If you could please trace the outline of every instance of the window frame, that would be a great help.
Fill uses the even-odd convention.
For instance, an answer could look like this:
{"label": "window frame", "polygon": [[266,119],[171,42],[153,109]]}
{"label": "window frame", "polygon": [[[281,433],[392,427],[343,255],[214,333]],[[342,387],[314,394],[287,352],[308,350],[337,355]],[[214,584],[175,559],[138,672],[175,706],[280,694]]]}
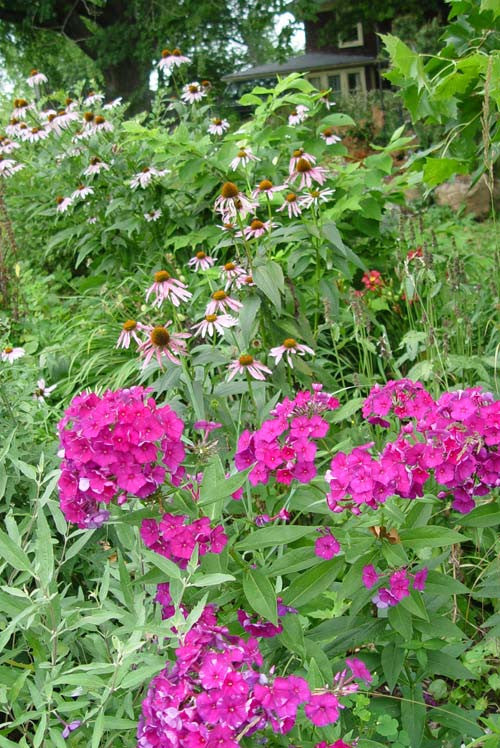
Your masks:
{"label": "window frame", "polygon": [[[366,69],[364,66],[351,66],[353,67],[337,68],[311,71],[307,76],[307,79],[313,78],[320,80],[321,85],[319,90],[326,90],[330,88],[328,84],[328,77],[332,75],[340,75],[340,92],[332,91],[332,95],[339,92],[341,96],[347,96],[356,93],[361,93],[365,94],[367,92]],[[352,93],[349,89],[348,80],[349,73],[359,73],[360,77],[361,87],[358,91]]]}
{"label": "window frame", "polygon": [[358,47],[364,45],[364,41],[363,26],[361,22],[357,22],[356,27],[357,35],[356,39],[342,41],[340,35],[338,38],[338,46],[340,49],[347,48]]}

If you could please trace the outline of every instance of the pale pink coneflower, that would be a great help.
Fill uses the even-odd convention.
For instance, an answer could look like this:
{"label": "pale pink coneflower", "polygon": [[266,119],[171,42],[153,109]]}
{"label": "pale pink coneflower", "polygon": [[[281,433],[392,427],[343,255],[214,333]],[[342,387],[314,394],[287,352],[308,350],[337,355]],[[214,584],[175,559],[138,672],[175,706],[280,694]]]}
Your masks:
{"label": "pale pink coneflower", "polygon": [[76,190],[72,193],[71,197],[72,201],[79,199],[84,199],[90,195],[94,194],[94,190],[92,187],[82,184],[80,184]]}
{"label": "pale pink coneflower", "polygon": [[198,251],[188,262],[188,266],[194,268],[196,271],[201,270],[207,270],[215,264],[215,259],[209,256],[203,251]]}
{"label": "pale pink coneflower", "polygon": [[149,364],[151,360],[155,357],[161,369],[162,366],[162,357],[166,357],[170,362],[176,365],[182,365],[178,355],[187,355],[187,350],[185,339],[192,337],[189,333],[173,333],[169,332],[168,327],[171,323],[170,319],[164,326],[144,326],[144,331],[148,334],[148,339],[139,345],[139,353],[144,356],[143,369]]}
{"label": "pale pink coneflower", "polygon": [[191,59],[186,56],[182,55],[181,51],[177,48],[171,51],[167,48],[162,50],[161,54],[161,58],[158,64],[159,69],[166,73],[170,73],[172,69],[185,63],[190,63]]}
{"label": "pale pink coneflower", "polygon": [[15,347],[7,346],[2,350],[1,357],[2,361],[12,363],[16,360],[24,356],[26,351],[20,347]]}
{"label": "pale pink coneflower", "polygon": [[39,116],[41,121],[46,122],[50,121],[49,118],[53,118],[57,116],[57,111],[54,109],[45,109],[47,110],[42,110],[39,112]]}
{"label": "pale pink coneflower", "polygon": [[238,280],[240,276],[246,274],[246,270],[242,267],[231,261],[230,261],[221,266],[221,272],[222,276],[225,281],[225,290],[227,291],[231,286],[234,281],[239,288]]}
{"label": "pale pink coneflower", "polygon": [[234,317],[228,314],[218,315],[215,313],[205,315],[203,320],[192,327],[194,332],[204,338],[208,335],[213,336],[217,331],[220,335],[224,334],[224,330],[232,327],[238,324],[238,320]]}
{"label": "pale pink coneflower", "polygon": [[103,93],[91,91],[83,101],[83,106],[91,106],[97,103],[98,104],[103,101],[105,97]]}
{"label": "pale pink coneflower", "polygon": [[274,186],[270,180],[264,178],[252,192],[252,196],[255,200],[261,195],[266,195],[269,199],[274,192],[283,191],[286,187],[286,185],[280,185]]}
{"label": "pale pink coneflower", "polygon": [[155,297],[153,302],[153,306],[160,307],[165,300],[170,300],[175,307],[179,306],[181,302],[186,302],[191,298],[192,294],[187,288],[185,284],[178,280],[171,277],[167,271],[162,270],[154,273],[154,282],[150,288],[146,291],[146,301],[148,301],[150,296],[154,293]]}
{"label": "pale pink coneflower", "polygon": [[260,158],[254,155],[250,147],[240,147],[240,148],[235,158],[231,161],[230,166],[233,171],[237,170],[238,166],[246,167],[249,162],[254,161],[260,161]]}
{"label": "pale pink coneflower", "polygon": [[91,158],[89,166],[84,170],[83,175],[91,177],[98,174],[102,171],[107,171],[111,168],[107,163],[103,162],[98,156]]}
{"label": "pale pink coneflower", "polygon": [[20,98],[14,100],[14,107],[12,113],[12,118],[17,119],[24,119],[29,111],[34,109],[34,104],[30,103],[26,99]]}
{"label": "pale pink coneflower", "polygon": [[285,211],[283,210],[287,209],[289,218],[295,217],[299,217],[302,211],[299,199],[296,193],[288,193],[285,198],[285,200],[280,208],[277,209],[278,212]]}
{"label": "pale pink coneflower", "polygon": [[182,90],[181,98],[185,103],[192,104],[201,101],[205,97],[207,93],[206,89],[197,82],[192,82],[185,85]]}
{"label": "pale pink coneflower", "polygon": [[34,399],[41,403],[45,402],[45,398],[49,396],[57,386],[56,384],[51,386],[47,386],[45,380],[42,378],[37,381],[37,387],[33,395],[33,399]]}
{"label": "pale pink coneflower", "polygon": [[12,152],[20,147],[20,144],[15,141],[13,141],[8,138],[4,136],[0,136],[0,154],[10,155]]}
{"label": "pale pink coneflower", "polygon": [[253,378],[262,381],[266,379],[265,374],[272,374],[270,369],[259,361],[255,360],[253,356],[248,354],[243,354],[231,362],[228,367],[229,373],[227,380],[230,381],[238,374],[244,374],[247,372]]}
{"label": "pale pink coneflower", "polygon": [[236,223],[235,223],[231,221],[226,222],[228,223],[221,224],[217,224],[217,227],[221,229],[222,231],[227,232],[232,232],[236,231],[237,227]]}
{"label": "pale pink coneflower", "polygon": [[130,319],[125,321],[117,341],[116,348],[120,348],[129,349],[132,339],[140,346],[144,341],[138,336],[137,331],[143,330],[145,329],[144,325],[133,320]]}
{"label": "pale pink coneflower", "polygon": [[133,189],[140,187],[144,189],[149,185],[154,177],[161,177],[165,176],[169,171],[165,169],[163,170],[157,169],[154,167],[144,167],[141,172],[135,174],[133,178],[130,183],[130,187]]}
{"label": "pale pink coneflower", "polygon": [[327,145],[335,144],[336,143],[341,142],[341,137],[334,133],[333,127],[327,127],[320,133],[320,137],[324,140]]}
{"label": "pale pink coneflower", "polygon": [[0,155],[0,177],[9,177],[11,176],[23,168],[26,165],[16,162],[14,159],[6,158],[2,155]]}
{"label": "pale pink coneflower", "polygon": [[298,105],[291,113],[288,118],[288,123],[290,126],[294,126],[303,122],[307,119],[307,113],[309,112],[309,108],[303,105]]}
{"label": "pale pink coneflower", "polygon": [[5,128],[5,133],[9,136],[15,137],[19,136],[19,131],[21,123],[17,117],[12,117],[9,122],[9,123]]}
{"label": "pale pink coneflower", "polygon": [[48,117],[48,126],[59,135],[73,123],[80,120],[80,118],[77,112],[73,111],[61,110],[54,115],[51,113]]}
{"label": "pale pink coneflower", "polygon": [[225,290],[218,290],[211,295],[211,300],[207,305],[205,313],[206,315],[215,314],[219,312],[225,313],[227,309],[231,309],[237,312],[243,307],[242,303],[229,296]]}
{"label": "pale pink coneflower", "polygon": [[33,88],[43,83],[47,83],[48,81],[47,77],[42,73],[35,69],[30,71],[30,75],[27,79],[28,85]]}
{"label": "pale pink coneflower", "polygon": [[111,122],[101,115],[96,115],[93,123],[90,127],[92,134],[97,134],[101,132],[112,132],[114,128]]}
{"label": "pale pink coneflower", "polygon": [[336,102],[330,100],[329,95],[330,91],[328,90],[324,90],[326,91],[321,91],[321,96],[319,100],[320,102],[324,104],[328,111],[331,107],[336,105]]}
{"label": "pale pink coneflower", "polygon": [[[245,227],[243,233],[247,240],[254,238],[258,238],[271,231],[271,229],[277,225],[270,220],[263,222],[257,219],[253,219],[249,226]],[[236,235],[241,237],[241,231]]]}
{"label": "pale pink coneflower", "polygon": [[307,353],[314,356],[314,352],[310,347],[303,344],[299,344],[294,338],[286,338],[282,345],[275,347],[270,350],[270,354],[275,360],[275,364],[278,365],[284,355],[289,366],[293,369],[293,362],[292,355],[298,355],[303,356]]}
{"label": "pale pink coneflower", "polygon": [[87,218],[87,223],[91,225],[93,225],[97,224],[97,220],[98,220],[96,216],[91,216]]}
{"label": "pale pink coneflower", "polygon": [[309,160],[305,158],[300,158],[297,162],[295,171],[290,175],[289,180],[291,182],[295,181],[300,176],[300,182],[299,189],[303,189],[305,187],[311,188],[315,180],[320,186],[324,184],[326,177],[326,171],[323,167],[313,166]]}
{"label": "pale pink coneflower", "polygon": [[316,158],[311,154],[306,153],[303,148],[301,148],[294,150],[291,158],[289,164],[289,174],[292,175],[296,170],[297,164],[299,159],[303,158],[308,160],[312,164],[316,164]]}
{"label": "pale pink coneflower", "polygon": [[50,131],[44,128],[34,127],[29,130],[24,138],[24,140],[31,143],[35,143],[45,139],[49,137]]}
{"label": "pale pink coneflower", "polygon": [[321,190],[315,189],[310,189],[307,194],[299,196],[299,204],[305,208],[310,208],[312,205],[316,206],[323,202],[328,202],[331,196],[335,193],[335,189],[325,189]]}
{"label": "pale pink coneflower", "polygon": [[215,201],[214,210],[222,214],[224,224],[232,223],[231,219],[235,218],[239,215],[243,218],[249,214],[254,213],[258,205],[247,197],[244,193],[240,192],[236,184],[229,182],[223,184],[220,195]]}
{"label": "pale pink coneflower", "polygon": [[149,212],[144,213],[144,217],[147,222],[156,222],[162,215],[162,211],[160,207],[159,209],[153,210],[147,211]]}
{"label": "pale pink coneflower", "polygon": [[208,128],[208,133],[212,135],[223,135],[225,131],[229,129],[230,126],[228,120],[224,119],[217,118],[213,118]]}
{"label": "pale pink coneflower", "polygon": [[73,201],[71,197],[66,197],[58,196],[56,199],[57,206],[56,208],[57,212],[62,213],[66,212],[73,204]]}
{"label": "pale pink coneflower", "polygon": [[122,97],[118,97],[102,106],[102,110],[112,110],[122,105]]}

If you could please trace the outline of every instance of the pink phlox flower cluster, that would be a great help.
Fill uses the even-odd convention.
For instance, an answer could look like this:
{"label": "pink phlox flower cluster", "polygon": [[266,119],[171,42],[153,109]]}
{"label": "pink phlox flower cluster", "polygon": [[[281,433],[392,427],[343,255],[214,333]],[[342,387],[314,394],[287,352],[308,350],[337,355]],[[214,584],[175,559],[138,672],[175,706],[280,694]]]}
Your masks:
{"label": "pink phlox flower cluster", "polygon": [[211,529],[209,517],[202,517],[191,523],[186,515],[164,514],[162,519],[158,522],[153,519],[143,520],[140,530],[141,537],[145,545],[152,550],[176,563],[182,569],[186,568],[196,546],[201,557],[209,552],[217,554],[221,553],[227,543],[227,537],[221,524]]}
{"label": "pink phlox flower cluster", "polygon": [[355,448],[349,455],[339,452],[333,457],[326,479],[331,487],[326,500],[333,511],[338,512],[348,507],[358,514],[362,503],[374,508],[392,495],[412,499],[423,495],[426,482],[432,477],[447,490],[437,494],[442,498],[452,495],[454,509],[462,513],[470,512],[475,506],[474,497],[485,495],[500,484],[500,401],[495,401],[492,394],[477,388],[444,393],[436,402],[420,383],[406,380],[388,382],[385,386],[375,385],[363,406],[363,414],[370,422],[385,426],[391,425],[383,418],[392,412],[402,422],[399,433],[394,441],[388,442],[380,454],[374,457],[369,454],[370,444]]}
{"label": "pink phlox flower cluster", "polygon": [[288,485],[295,479],[303,483],[309,483],[315,476],[317,471],[314,463],[317,447],[314,440],[322,438],[327,434],[330,424],[319,415],[326,410],[332,410],[338,407],[338,400],[323,392],[321,385],[313,385],[313,392],[299,392],[293,400],[287,398],[277,405],[271,414],[277,417],[265,421],[259,429],[253,432],[245,429],[240,436],[235,457],[235,463],[238,470],[243,470],[254,465],[248,477],[251,484],[267,483],[272,474],[279,483]]}
{"label": "pink phlox flower cluster", "polygon": [[207,606],[196,624],[185,636],[176,650],[174,663],[169,665],[153,679],[142,705],[142,713],[138,727],[138,748],[158,748],[163,745],[173,748],[238,748],[241,738],[269,728],[275,733],[286,734],[294,727],[299,706],[305,704],[306,714],[316,726],[333,723],[338,717],[340,705],[335,694],[328,692],[312,694],[306,680],[296,676],[277,677],[263,671],[263,660],[256,638],[245,639],[229,634],[227,627],[218,625],[213,606]]}
{"label": "pink phlox flower cluster", "polygon": [[163,483],[167,470],[174,476],[186,454],[180,437],[184,427],[183,422],[169,406],[158,407],[147,389],[140,387],[107,392],[101,397],[94,393],[85,393],[75,397],[58,425],[62,460],[59,484],[60,504],[67,521],[76,523],[80,528],[98,527],[107,519],[110,513],[98,508],[101,503],[108,504],[116,497],[119,504],[124,503],[128,493],[143,499],[149,496]]}
{"label": "pink phlox flower cluster", "polygon": [[380,575],[373,565],[368,565],[363,568],[362,575],[362,580],[364,585],[368,590],[373,587],[385,576],[389,576],[389,586],[380,587],[376,592],[372,600],[381,609],[396,605],[404,598],[410,596],[410,583],[414,589],[420,591],[424,591],[428,572],[427,566],[413,574],[404,569],[397,569],[388,575]]}

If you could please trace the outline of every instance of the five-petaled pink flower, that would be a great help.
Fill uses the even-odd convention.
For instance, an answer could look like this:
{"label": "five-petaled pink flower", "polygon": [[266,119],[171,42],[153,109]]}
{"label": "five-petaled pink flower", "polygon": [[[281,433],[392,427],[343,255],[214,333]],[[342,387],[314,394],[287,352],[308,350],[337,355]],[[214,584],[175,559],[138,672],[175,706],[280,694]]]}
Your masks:
{"label": "five-petaled pink flower", "polygon": [[333,693],[327,692],[312,695],[309,701],[304,707],[306,716],[315,725],[321,727],[336,722],[339,716],[339,702],[337,698]]}

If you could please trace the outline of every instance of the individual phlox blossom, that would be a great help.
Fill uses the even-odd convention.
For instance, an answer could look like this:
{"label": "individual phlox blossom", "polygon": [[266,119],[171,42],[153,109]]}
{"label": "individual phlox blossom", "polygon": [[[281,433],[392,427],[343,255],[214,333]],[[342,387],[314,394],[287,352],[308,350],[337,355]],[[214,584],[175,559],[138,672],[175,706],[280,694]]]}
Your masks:
{"label": "individual phlox blossom", "polygon": [[82,724],[81,720],[74,720],[69,723],[65,723],[64,729],[62,731],[61,735],[63,739],[67,739],[71,734],[73,732],[79,728]]}
{"label": "individual phlox blossom", "polygon": [[305,356],[305,354],[314,355],[314,351],[307,345],[298,343],[294,338],[286,338],[282,344],[282,345],[271,348],[269,354],[275,359],[275,363],[277,366],[284,356],[290,368],[293,368],[293,355]]}
{"label": "individual phlox blossom", "polygon": [[143,499],[154,493],[163,482],[167,469],[174,476],[186,454],[181,439],[184,423],[168,406],[158,407],[146,388],[138,387],[114,391],[108,391],[101,397],[93,393],[84,393],[73,398],[58,426],[62,454],[61,475],[58,483],[61,508],[68,522],[76,523],[81,529],[98,527],[108,519],[109,512],[101,507],[116,498],[119,504],[125,502],[129,493]]}
{"label": "individual phlox blossom", "polygon": [[91,91],[86,97],[83,101],[83,106],[92,106],[95,104],[99,104],[103,101],[105,97],[103,93]]}
{"label": "individual phlox blossom", "polygon": [[424,259],[423,258],[423,250],[422,246],[420,246],[416,247],[416,248],[408,250],[406,257],[406,261],[411,261],[415,259],[420,260]]}
{"label": "individual phlox blossom", "polygon": [[331,197],[336,191],[333,189],[326,189],[320,190],[312,188],[305,194],[300,196],[299,199],[300,205],[305,208],[309,208],[312,206],[317,206],[321,203],[328,202]]}
{"label": "individual phlox blossom", "polygon": [[428,573],[428,569],[429,568],[425,567],[419,571],[415,573],[413,580],[413,589],[420,591],[424,591]]}
{"label": "individual phlox blossom", "polygon": [[12,114],[12,117],[16,119],[25,119],[27,113],[35,108],[33,103],[29,103],[26,99],[20,98],[14,100],[14,106]]}
{"label": "individual phlox blossom", "polygon": [[211,300],[207,305],[205,313],[208,315],[220,312],[225,313],[228,309],[237,312],[243,307],[242,303],[231,297],[225,290],[217,290],[211,295]]}
{"label": "individual phlox blossom", "polygon": [[362,571],[362,580],[365,587],[369,589],[375,585],[379,581],[379,576],[374,566],[372,565],[366,565]]}
{"label": "individual phlox blossom", "polygon": [[36,69],[32,69],[29,76],[26,80],[29,86],[33,88],[42,84],[48,82],[47,77]]}
{"label": "individual phlox blossom", "polygon": [[235,326],[238,324],[238,320],[234,317],[228,314],[220,314],[212,313],[205,316],[203,320],[192,327],[194,333],[204,338],[208,335],[212,336],[216,333],[223,335],[225,330]]}
{"label": "individual phlox blossom", "polygon": [[56,211],[60,213],[64,213],[73,205],[73,201],[72,197],[66,197],[58,196],[56,199]]}
{"label": "individual phlox blossom", "polygon": [[124,322],[119,336],[117,341],[116,348],[121,348],[128,349],[130,346],[133,339],[140,346],[144,341],[138,336],[137,332],[145,329],[142,324],[131,319],[129,319]]}
{"label": "individual phlox blossom", "polygon": [[179,66],[185,63],[190,63],[191,59],[186,56],[182,55],[181,51],[177,48],[171,51],[167,47],[161,51],[161,58],[158,64],[159,69],[166,73],[170,72],[172,68]]}
{"label": "individual phlox blossom", "polygon": [[223,135],[230,127],[229,123],[227,119],[221,119],[217,117],[216,118],[212,118],[211,122],[208,128],[208,133],[212,135]]}
{"label": "individual phlox blossom", "polygon": [[181,99],[186,103],[191,104],[201,101],[207,94],[206,89],[197,82],[192,82],[185,85],[182,89]]}
{"label": "individual phlox blossom", "polygon": [[325,741],[316,744],[313,748],[354,748],[354,744],[349,744],[345,743],[341,738],[333,743],[328,743]]}
{"label": "individual phlox blossom", "polygon": [[280,208],[277,209],[279,213],[287,209],[289,218],[295,217],[299,217],[302,211],[299,197],[296,193],[290,192],[286,196],[284,201]]}
{"label": "individual phlox blossom", "polygon": [[139,345],[139,353],[144,356],[143,369],[148,365],[153,358],[155,357],[160,367],[162,367],[162,361],[163,357],[167,358],[170,362],[176,365],[181,365],[180,355],[187,355],[187,349],[185,340],[192,336],[188,333],[175,333],[168,330],[171,321],[169,320],[165,325],[149,326],[144,326],[144,331],[147,335],[147,339]]}
{"label": "individual phlox blossom", "polygon": [[152,167],[144,167],[141,172],[135,174],[130,183],[130,188],[135,189],[139,188],[145,189],[150,184],[153,179],[165,176],[169,171],[165,169],[159,169]]}
{"label": "individual phlox blossom", "polygon": [[320,186],[324,184],[326,177],[326,171],[323,167],[315,166],[306,158],[302,157],[297,160],[295,171],[290,176],[288,181],[292,182],[299,178],[300,178],[299,190],[305,187],[312,188],[313,182],[317,182]]}
{"label": "individual phlox blossom", "polygon": [[258,207],[257,203],[249,199],[244,193],[240,192],[236,184],[232,182],[227,182],[223,184],[219,197],[215,200],[214,210],[222,215],[224,223],[232,223],[231,219],[235,218],[239,215],[243,218],[249,214],[254,213],[256,208]]}
{"label": "individual phlox blossom", "polygon": [[233,171],[237,170],[239,166],[245,167],[252,161],[258,161],[261,159],[254,155],[250,147],[246,146],[245,147],[241,146],[235,158],[231,161],[230,166]]}
{"label": "individual phlox blossom", "polygon": [[39,142],[49,137],[50,131],[42,127],[34,127],[26,131],[26,134],[23,139],[28,142],[33,143]]}
{"label": "individual phlox blossom", "polygon": [[367,290],[372,291],[378,290],[383,287],[384,283],[383,279],[380,272],[376,270],[372,270],[365,273],[364,274],[361,279]]}
{"label": "individual phlox blossom", "polygon": [[154,275],[154,283],[146,290],[146,302],[153,293],[154,297],[153,306],[160,307],[166,299],[170,301],[176,308],[183,302],[187,301],[191,298],[192,294],[184,283],[176,279],[172,278],[168,272],[164,270],[159,270]]}
{"label": "individual phlox blossom", "polygon": [[313,694],[304,708],[306,716],[315,725],[319,727],[335,723],[339,716],[339,711],[341,707],[337,697],[332,692],[324,692],[326,693]]}
{"label": "individual phlox blossom", "polygon": [[256,637],[265,638],[272,638],[278,635],[283,631],[283,627],[280,623],[276,625],[259,617],[254,614],[250,614],[240,608],[237,613],[238,620],[243,629],[249,634]]}
{"label": "individual phlox blossom", "polygon": [[369,684],[372,682],[373,678],[370,672],[362,660],[354,657],[346,659],[346,664],[351,670],[353,677],[364,681]]}
{"label": "individual phlox blossom", "polygon": [[96,156],[91,158],[89,166],[84,170],[83,174],[86,176],[93,176],[98,174],[102,171],[109,171],[110,167],[107,163],[103,162],[100,158]]}
{"label": "individual phlox blossom", "polygon": [[265,380],[266,376],[272,374],[271,370],[266,366],[257,360],[250,354],[243,354],[229,364],[227,381],[231,381],[237,374],[243,374],[248,373],[254,379],[262,381]]}
{"label": "individual phlox blossom", "polygon": [[306,153],[302,147],[293,151],[292,156],[289,163],[289,175],[291,175],[295,172],[297,167],[298,161],[302,158],[306,159],[310,164],[316,164],[316,158],[312,154]]}
{"label": "individual phlox blossom", "polygon": [[309,109],[307,106],[299,104],[290,114],[288,117],[288,125],[293,126],[300,124],[306,120]]}
{"label": "individual phlox blossom", "polygon": [[90,195],[94,194],[94,190],[91,186],[80,184],[77,189],[73,192],[71,196],[71,200],[74,201],[78,199],[84,199]]}
{"label": "individual phlox blossom", "polygon": [[45,380],[42,378],[37,381],[37,387],[33,395],[33,399],[34,399],[41,403],[45,402],[45,398],[49,396],[54,390],[58,386],[55,384],[47,387]]}
{"label": "individual phlox blossom", "polygon": [[341,548],[340,544],[329,528],[322,528],[318,531],[320,535],[315,542],[315,555],[327,560],[334,558],[339,553]]}
{"label": "individual phlox blossom", "polygon": [[0,177],[9,177],[13,175],[17,172],[24,168],[25,165],[17,162],[13,159],[6,158],[2,155],[0,155]]}
{"label": "individual phlox blossom", "polygon": [[273,195],[274,192],[282,191],[287,187],[284,185],[275,185],[268,179],[262,179],[252,193],[252,198],[257,199],[260,195],[264,195],[269,198]]}
{"label": "individual phlox blossom", "polygon": [[[243,234],[247,240],[254,238],[259,238],[271,231],[271,229],[277,225],[270,220],[264,222],[258,219],[255,219],[251,221],[250,225],[244,228]],[[238,232],[235,236],[242,236],[242,232]]]}
{"label": "individual phlox blossom", "polygon": [[232,261],[229,261],[223,265],[221,269],[221,273],[222,277],[225,281],[225,288],[226,292],[230,287],[234,283],[238,289],[241,285],[239,282],[241,276],[246,275],[246,270],[241,266]]}
{"label": "individual phlox blossom", "polygon": [[227,543],[227,537],[221,524],[211,529],[209,517],[203,517],[191,523],[186,515],[164,514],[159,522],[153,519],[147,519],[143,521],[140,530],[141,538],[147,547],[177,564],[181,568],[185,569],[197,544],[200,557],[209,552],[217,554],[221,553]]}
{"label": "individual phlox blossom", "polygon": [[328,127],[323,129],[319,136],[325,141],[325,143],[328,145],[334,144],[341,141],[341,137],[335,134],[333,127]]}
{"label": "individual phlox blossom", "polygon": [[155,222],[159,220],[159,219],[162,215],[162,210],[163,209],[159,208],[155,210],[151,210],[143,214],[146,221],[149,222]]}
{"label": "individual phlox blossom", "polygon": [[12,363],[25,355],[25,350],[21,347],[16,347],[6,346],[1,353],[1,357],[2,361]]}
{"label": "individual phlox blossom", "polygon": [[8,155],[20,147],[20,144],[15,141],[10,140],[7,136],[0,136],[0,154],[4,154]]}
{"label": "individual phlox blossom", "polygon": [[255,524],[260,527],[264,526],[269,523],[275,521],[279,520],[287,522],[291,521],[291,514],[287,509],[283,508],[275,515],[273,516],[266,515],[268,514],[258,515],[255,519]]}
{"label": "individual phlox blossom", "polygon": [[209,256],[203,251],[198,251],[188,262],[188,266],[193,268],[197,271],[202,270],[207,270],[215,264],[215,259]]}
{"label": "individual phlox blossom", "polygon": [[102,109],[104,110],[102,111],[107,111],[112,110],[122,105],[122,97],[118,97],[103,105]]}

